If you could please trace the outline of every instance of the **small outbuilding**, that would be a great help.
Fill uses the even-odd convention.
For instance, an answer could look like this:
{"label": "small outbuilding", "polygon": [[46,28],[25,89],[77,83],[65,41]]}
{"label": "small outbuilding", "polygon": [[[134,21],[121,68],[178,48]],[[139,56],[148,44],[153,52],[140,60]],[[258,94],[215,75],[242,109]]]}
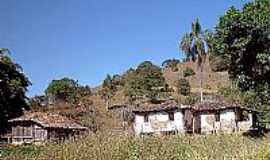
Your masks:
{"label": "small outbuilding", "polygon": [[34,112],[32,113],[26,113],[22,116],[14,119],[9,120],[9,122],[12,128],[11,138],[13,144],[34,143],[40,143],[46,141],[57,141],[66,139],[72,137],[70,136],[80,135],[86,133],[88,130],[88,128],[82,126],[71,120],[66,117],[62,116],[58,114],[46,113],[38,112]]}

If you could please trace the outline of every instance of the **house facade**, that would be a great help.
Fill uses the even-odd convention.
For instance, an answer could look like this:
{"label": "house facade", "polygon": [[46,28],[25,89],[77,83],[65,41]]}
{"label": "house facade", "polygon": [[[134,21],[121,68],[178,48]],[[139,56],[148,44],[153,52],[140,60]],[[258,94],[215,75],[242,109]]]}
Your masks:
{"label": "house facade", "polygon": [[178,133],[183,133],[185,132],[184,123],[184,114],[183,109],[177,106],[177,104],[171,101],[168,102],[159,104],[145,104],[144,106],[140,106],[136,109],[133,110],[134,115],[134,121],[133,126],[134,132],[136,135],[145,134],[157,134]]}
{"label": "house facade", "polygon": [[180,106],[172,101],[162,103],[158,104],[153,104],[143,105],[139,106],[133,110],[134,115],[133,130],[136,135],[151,134],[183,133],[192,133],[203,134],[222,133],[245,132],[251,130],[256,129],[255,123],[256,121],[256,112],[252,110],[243,107],[239,105],[216,102],[208,103],[203,103],[193,106]]}
{"label": "house facade", "polygon": [[76,135],[78,135],[86,133],[88,129],[70,120],[66,117],[56,114],[52,114],[37,112],[33,112],[35,113],[27,113],[22,116],[18,118],[13,119],[8,122],[12,125],[11,139],[11,143],[15,144],[32,143],[41,143],[45,141],[57,141],[66,139]]}
{"label": "house facade", "polygon": [[245,132],[251,130],[256,129],[256,111],[246,108],[236,104],[232,104],[213,102],[211,103],[205,103],[199,104],[195,106],[192,108],[193,112],[193,125],[194,133],[201,133],[205,134],[214,133],[226,133],[241,132]]}

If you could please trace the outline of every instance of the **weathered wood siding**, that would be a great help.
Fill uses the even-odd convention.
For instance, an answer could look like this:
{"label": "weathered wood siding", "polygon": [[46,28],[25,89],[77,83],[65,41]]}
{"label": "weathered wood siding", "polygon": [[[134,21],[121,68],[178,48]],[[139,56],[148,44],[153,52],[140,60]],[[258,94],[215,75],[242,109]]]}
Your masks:
{"label": "weathered wood siding", "polygon": [[43,141],[47,139],[47,130],[34,123],[30,121],[27,121],[23,122],[19,122],[13,123],[12,128],[12,143],[17,144],[28,143],[32,143],[37,141]]}

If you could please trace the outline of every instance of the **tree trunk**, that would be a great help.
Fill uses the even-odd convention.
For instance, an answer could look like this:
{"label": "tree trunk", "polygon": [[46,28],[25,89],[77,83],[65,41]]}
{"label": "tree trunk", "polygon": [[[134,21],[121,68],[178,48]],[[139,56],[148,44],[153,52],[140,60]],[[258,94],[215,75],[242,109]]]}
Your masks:
{"label": "tree trunk", "polygon": [[108,97],[105,101],[106,105],[106,110],[109,111],[109,99]]}
{"label": "tree trunk", "polygon": [[201,67],[200,72],[200,77],[199,75],[200,79],[199,77],[200,81],[200,98],[202,103],[203,101],[203,71]]}

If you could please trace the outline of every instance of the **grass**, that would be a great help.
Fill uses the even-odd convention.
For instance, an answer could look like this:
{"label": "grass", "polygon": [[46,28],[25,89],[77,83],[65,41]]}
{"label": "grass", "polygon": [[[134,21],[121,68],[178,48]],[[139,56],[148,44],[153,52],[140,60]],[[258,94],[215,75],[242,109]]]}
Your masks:
{"label": "grass", "polygon": [[37,159],[70,160],[87,160],[91,159],[96,160],[123,160],[127,159],[134,160],[165,160],[169,159],[182,160],[189,159],[198,160],[249,160],[253,159],[260,160],[270,160],[270,135],[259,139],[250,138],[239,135],[219,135],[197,136],[179,135],[181,136],[151,137],[147,137],[141,138],[128,136],[96,134],[82,139],[75,140],[71,140],[61,144],[48,144],[44,147],[32,146],[22,146],[11,149],[3,150],[8,154],[2,155],[3,159]]}

